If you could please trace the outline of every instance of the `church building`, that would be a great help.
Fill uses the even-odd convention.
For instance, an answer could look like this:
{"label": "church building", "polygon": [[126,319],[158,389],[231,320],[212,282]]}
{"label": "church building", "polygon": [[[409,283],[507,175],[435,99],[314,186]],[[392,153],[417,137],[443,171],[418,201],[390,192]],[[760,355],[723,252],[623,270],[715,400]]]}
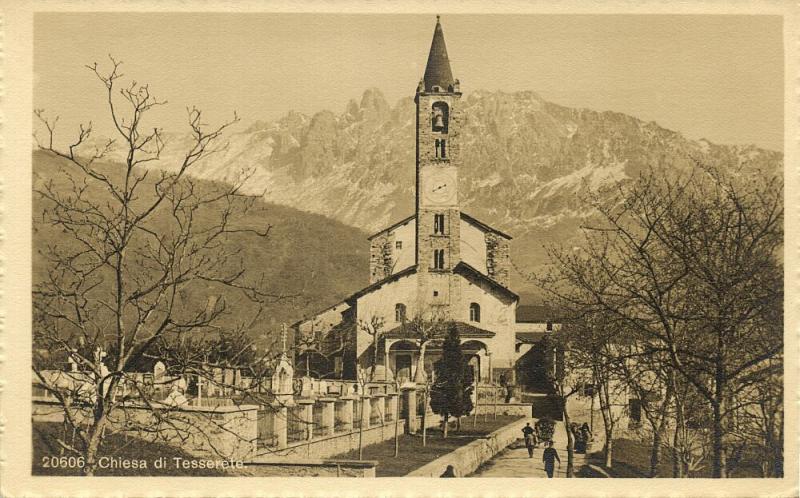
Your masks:
{"label": "church building", "polygon": [[[512,380],[516,364],[553,325],[540,317],[517,321],[519,297],[511,288],[510,236],[462,211],[458,191],[461,159],[463,115],[460,82],[452,74],[442,28],[438,17],[424,75],[416,90],[416,209],[413,214],[370,236],[370,285],[331,307],[295,324],[299,348],[308,347],[296,366],[299,373],[309,368],[309,375],[354,378],[359,368],[368,369],[376,362],[374,380],[421,380],[418,364],[422,345],[424,370],[429,373],[441,353],[441,341],[447,327],[454,326],[458,328],[464,352],[482,380]],[[421,344],[420,331],[425,325],[440,326],[440,338]],[[380,339],[374,347],[376,328]]]}

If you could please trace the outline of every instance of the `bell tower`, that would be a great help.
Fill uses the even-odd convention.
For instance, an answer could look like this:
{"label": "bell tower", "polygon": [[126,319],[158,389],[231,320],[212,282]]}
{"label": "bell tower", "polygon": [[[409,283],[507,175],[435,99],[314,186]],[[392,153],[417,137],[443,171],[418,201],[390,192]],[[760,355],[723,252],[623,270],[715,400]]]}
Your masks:
{"label": "bell tower", "polygon": [[459,103],[461,96],[459,81],[452,76],[441,24],[438,15],[424,76],[418,85],[415,97],[416,111],[416,260],[419,285],[419,298],[422,309],[432,306],[448,317],[451,304],[457,302],[458,282],[453,276],[453,268],[460,260],[460,211],[458,199],[458,174],[460,154],[460,135],[461,113]]}

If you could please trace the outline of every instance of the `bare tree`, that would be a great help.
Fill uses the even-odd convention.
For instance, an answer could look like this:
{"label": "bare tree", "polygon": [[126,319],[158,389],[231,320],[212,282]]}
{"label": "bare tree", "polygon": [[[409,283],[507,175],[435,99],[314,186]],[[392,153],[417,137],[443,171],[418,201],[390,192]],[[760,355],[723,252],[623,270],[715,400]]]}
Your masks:
{"label": "bare tree", "polygon": [[[375,381],[375,371],[378,363],[379,343],[383,339],[385,320],[383,316],[375,315],[371,317],[369,321],[359,320],[359,330],[368,335],[371,339],[370,349],[372,354],[369,363],[370,372],[368,377],[369,381]],[[388,364],[383,367],[388,369]]]}
{"label": "bare tree", "polygon": [[723,174],[716,169],[698,164],[690,176],[673,179],[669,173],[653,171],[630,184],[620,185],[612,202],[593,201],[600,221],[584,228],[585,244],[581,250],[552,250],[551,255],[564,285],[559,289],[580,289],[580,293],[556,289],[559,296],[578,305],[603,309],[635,334],[630,340],[646,342],[652,354],[663,354],[676,374],[689,383],[708,404],[712,417],[712,476],[726,477],[726,441],[729,434],[729,419],[740,406],[732,401],[742,393],[742,377],[759,378],[761,383],[774,374],[769,361],[782,352],[783,296],[782,264],[778,256],[783,243],[783,188],[781,178],[761,172],[734,171]]}
{"label": "bare tree", "polygon": [[[243,395],[250,387],[234,381],[246,371],[256,385],[272,360],[269,352],[258,354],[247,332],[255,327],[264,305],[284,296],[268,291],[264,277],[245,270],[241,247],[266,240],[271,226],[243,225],[254,208],[254,198],[239,193],[240,182],[229,186],[201,184],[188,176],[200,161],[225,149],[222,136],[238,117],[210,128],[197,108],[187,109],[191,141],[178,163],[157,168],[166,142],[161,128],[145,128],[148,112],[167,103],[152,96],[148,86],[135,83],[119,88],[121,63],[111,58],[111,70],[105,74],[96,64],[87,67],[102,83],[116,137],[89,151],[92,124],[80,126],[76,140],[64,149],[54,146],[57,118],[50,120],[42,109],[35,113],[45,131],[45,139],[36,138],[40,148],[60,159],[59,182],[50,180],[36,189],[44,221],[59,232],[59,243],[47,247],[47,275],[34,289],[34,349],[43,352],[33,366],[38,383],[61,404],[65,422],[77,439],[57,441],[66,451],[84,458],[83,474],[93,475],[105,436],[121,429],[118,419],[126,419],[125,407],[136,406],[149,412],[148,421],[137,426],[136,431],[168,430],[179,434],[192,428],[176,424],[158,391],[136,374],[142,364],[159,359],[169,365],[168,379],[193,376]],[[67,376],[53,373],[53,359],[61,356],[76,366]],[[108,154],[120,146],[124,163],[106,163]],[[236,302],[237,316],[232,316],[230,302]],[[237,372],[231,378],[223,372]]]}
{"label": "bare tree", "polygon": [[419,352],[414,381],[419,384],[424,384],[426,379],[425,366],[425,355],[427,347],[434,341],[443,339],[446,329],[446,322],[443,313],[435,307],[429,310],[417,313],[410,319],[403,317],[402,328],[411,339],[417,344]]}

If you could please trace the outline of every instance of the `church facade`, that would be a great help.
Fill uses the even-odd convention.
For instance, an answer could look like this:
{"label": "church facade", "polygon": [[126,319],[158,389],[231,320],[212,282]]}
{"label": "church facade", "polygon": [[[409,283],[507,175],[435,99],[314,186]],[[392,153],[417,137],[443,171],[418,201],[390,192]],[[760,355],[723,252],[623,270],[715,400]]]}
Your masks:
{"label": "church facade", "polygon": [[437,21],[425,71],[416,91],[416,208],[414,214],[370,236],[370,285],[331,307],[293,325],[301,344],[306,344],[305,359],[299,361],[298,370],[308,369],[311,375],[352,378],[359,369],[369,369],[376,363],[374,380],[420,380],[420,367],[429,372],[440,355],[441,340],[423,341],[420,335],[420,324],[438,325],[441,330],[454,326],[458,328],[464,352],[483,381],[514,380],[519,362],[552,326],[544,314],[518,319],[519,296],[511,290],[510,236],[462,211],[458,191],[461,157],[461,131],[463,119],[460,82],[452,75],[441,24]]}

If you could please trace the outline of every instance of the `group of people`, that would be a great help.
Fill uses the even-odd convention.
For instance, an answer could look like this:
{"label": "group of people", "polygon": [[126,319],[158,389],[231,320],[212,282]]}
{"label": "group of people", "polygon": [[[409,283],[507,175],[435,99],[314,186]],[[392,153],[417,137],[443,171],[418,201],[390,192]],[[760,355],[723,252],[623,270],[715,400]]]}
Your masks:
{"label": "group of people", "polygon": [[570,430],[572,433],[575,444],[575,452],[583,454],[587,452],[588,443],[592,440],[592,433],[588,423],[584,422],[580,427],[577,423],[570,424]]}
{"label": "group of people", "polygon": [[[560,468],[560,459],[557,451],[553,446],[552,438],[544,440],[545,446],[542,457],[546,473],[548,478],[552,478],[554,474],[556,460]],[[529,458],[533,458],[534,448],[538,445],[541,435],[540,427],[531,427],[529,422],[522,430],[524,436],[525,444],[529,454]]]}

